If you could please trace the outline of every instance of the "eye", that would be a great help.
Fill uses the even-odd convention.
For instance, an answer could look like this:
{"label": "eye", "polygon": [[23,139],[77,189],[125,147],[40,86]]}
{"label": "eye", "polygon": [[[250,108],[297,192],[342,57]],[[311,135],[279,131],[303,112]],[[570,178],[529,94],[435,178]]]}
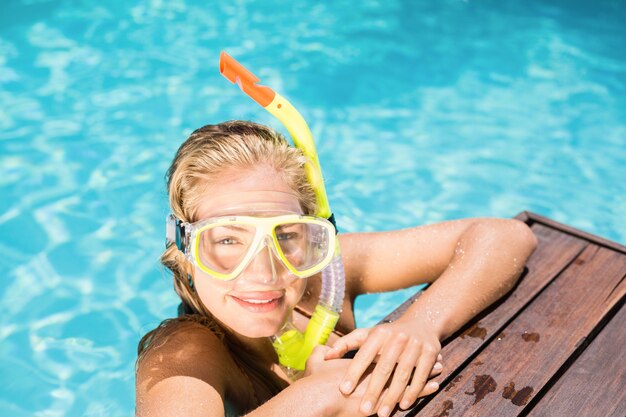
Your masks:
{"label": "eye", "polygon": [[216,241],[217,244],[224,245],[234,245],[238,243],[238,242],[236,239],[228,237],[229,238],[224,238]]}
{"label": "eye", "polygon": [[298,233],[294,232],[285,232],[283,233],[277,233],[276,236],[278,240],[290,240],[295,239],[298,237]]}

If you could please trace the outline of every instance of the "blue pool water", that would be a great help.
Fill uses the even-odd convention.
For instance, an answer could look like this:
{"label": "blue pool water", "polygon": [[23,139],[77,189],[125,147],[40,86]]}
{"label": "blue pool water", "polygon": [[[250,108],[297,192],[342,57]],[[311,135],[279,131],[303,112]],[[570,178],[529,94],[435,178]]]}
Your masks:
{"label": "blue pool water", "polygon": [[[334,2],[330,5],[284,1],[207,2],[198,0],[90,1],[3,0],[0,6],[0,267],[3,279],[0,316],[0,416],[126,416],[134,412],[134,354],[139,337],[174,312],[178,301],[158,260],[164,238],[164,217],[168,210],[162,177],[179,143],[196,127],[229,119],[248,119],[283,128],[218,74],[218,53],[225,49],[293,102],[309,122],[316,137],[334,211],[342,231],[385,230],[463,217],[486,216],[509,217],[527,209],[625,244],[626,240],[626,50],[626,9],[621,1],[433,1]],[[412,289],[363,298],[356,307],[359,325],[370,326],[409,296]]]}

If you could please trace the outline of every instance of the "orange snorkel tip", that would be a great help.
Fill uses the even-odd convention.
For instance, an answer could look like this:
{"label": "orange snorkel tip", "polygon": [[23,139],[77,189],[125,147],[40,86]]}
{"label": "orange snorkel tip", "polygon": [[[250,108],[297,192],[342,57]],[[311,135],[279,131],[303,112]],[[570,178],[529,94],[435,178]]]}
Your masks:
{"label": "orange snorkel tip", "polygon": [[260,105],[265,108],[272,102],[276,94],[271,88],[260,85],[256,85],[260,80],[237,61],[226,53],[222,51],[220,55],[220,59],[219,66],[221,74],[230,81],[237,84],[244,93],[245,93]]}

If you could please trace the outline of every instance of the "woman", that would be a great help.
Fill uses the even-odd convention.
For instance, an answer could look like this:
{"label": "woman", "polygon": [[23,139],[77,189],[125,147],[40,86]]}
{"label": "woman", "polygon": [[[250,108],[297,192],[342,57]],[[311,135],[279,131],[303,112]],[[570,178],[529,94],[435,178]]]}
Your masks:
{"label": "woman", "polygon": [[[306,158],[270,128],[248,122],[235,121],[198,128],[180,148],[167,174],[171,209],[176,219],[211,230],[197,237],[202,259],[193,263],[174,245],[169,245],[161,260],[173,273],[175,290],[192,313],[179,318],[167,320],[141,340],[137,365],[137,416],[218,416],[247,413],[251,416],[292,416],[389,415],[395,406],[407,408],[419,398],[437,391],[438,385],[427,380],[441,371],[440,342],[513,287],[537,241],[525,223],[506,219],[463,219],[391,232],[341,234],[339,239],[345,267],[345,299],[337,330],[326,346],[317,348],[308,360],[304,376],[292,382],[278,364],[278,357],[268,337],[277,333],[293,313],[294,326],[303,330],[320,293],[319,272],[307,279],[296,276],[292,265],[300,261],[280,259],[286,246],[293,243],[293,257],[308,255],[297,242],[300,230],[285,226],[284,220],[315,213],[315,196],[304,172]],[[395,290],[423,283],[432,284],[396,322],[355,330],[353,303],[358,294]],[[276,241],[263,237],[258,249],[244,261],[237,255],[244,227],[224,221],[243,218],[260,227],[279,223]],[[342,359],[345,352],[358,348],[355,359]],[[238,268],[236,276],[219,275]],[[205,226],[214,222],[222,228]]]}

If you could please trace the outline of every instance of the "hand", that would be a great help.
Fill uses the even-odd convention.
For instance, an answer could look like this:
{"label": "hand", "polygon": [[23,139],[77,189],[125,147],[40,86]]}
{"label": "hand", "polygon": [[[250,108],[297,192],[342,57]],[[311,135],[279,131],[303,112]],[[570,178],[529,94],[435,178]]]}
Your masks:
{"label": "hand", "polygon": [[353,392],[349,395],[345,395],[338,390],[336,381],[345,375],[352,361],[351,359],[324,360],[324,355],[331,350],[329,346],[317,346],[307,361],[304,376],[288,388],[294,388],[296,384],[301,392],[305,392],[308,398],[323,398],[324,400],[315,405],[322,408],[316,410],[316,414],[321,416],[346,417],[352,417],[359,414],[361,400],[370,377],[366,376]]}
{"label": "hand", "polygon": [[346,395],[351,393],[370,365],[376,363],[360,406],[361,412],[367,415],[377,412],[380,417],[387,417],[399,402],[401,408],[406,409],[420,397],[431,394],[438,389],[438,384],[433,381],[426,383],[429,378],[441,372],[441,345],[435,332],[422,325],[407,321],[379,325],[372,328],[359,328],[334,342],[333,349],[326,351],[325,360],[340,358],[350,350],[359,349],[342,380],[340,387],[341,392]]}

